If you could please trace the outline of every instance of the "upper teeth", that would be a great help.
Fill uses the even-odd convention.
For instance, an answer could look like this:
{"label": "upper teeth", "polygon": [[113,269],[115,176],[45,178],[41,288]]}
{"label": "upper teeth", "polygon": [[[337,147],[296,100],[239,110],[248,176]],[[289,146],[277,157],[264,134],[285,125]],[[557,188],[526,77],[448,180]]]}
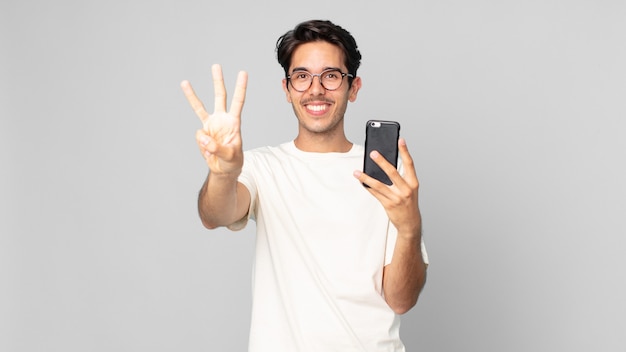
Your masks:
{"label": "upper teeth", "polygon": [[308,109],[315,111],[321,111],[326,109],[326,105],[310,105],[309,104]]}

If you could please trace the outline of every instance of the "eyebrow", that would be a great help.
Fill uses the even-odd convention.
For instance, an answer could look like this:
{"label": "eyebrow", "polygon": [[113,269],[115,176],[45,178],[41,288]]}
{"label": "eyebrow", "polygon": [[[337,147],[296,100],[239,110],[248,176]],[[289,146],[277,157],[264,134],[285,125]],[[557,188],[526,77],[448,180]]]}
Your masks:
{"label": "eyebrow", "polygon": [[[310,73],[310,72],[307,68],[303,67],[296,67],[290,72],[294,73],[293,72],[305,71]],[[329,70],[336,70],[342,72],[341,68],[337,67],[327,67],[323,68],[322,72]]]}

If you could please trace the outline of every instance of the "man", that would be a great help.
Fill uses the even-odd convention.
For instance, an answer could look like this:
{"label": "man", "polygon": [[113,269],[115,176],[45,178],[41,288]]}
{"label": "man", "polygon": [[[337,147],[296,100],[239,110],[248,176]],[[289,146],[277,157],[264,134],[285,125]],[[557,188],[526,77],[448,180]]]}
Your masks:
{"label": "man", "polygon": [[226,94],[220,65],[212,66],[215,95],[215,111],[209,115],[186,80],[181,85],[190,104],[203,123],[203,128],[196,132],[196,140],[210,170],[199,195],[198,206],[202,222],[209,230],[223,225],[234,230],[242,229],[250,218],[256,220],[257,232],[254,272],[252,317],[249,346],[249,351],[405,351],[399,336],[399,316],[413,307],[425,282],[427,261],[421,238],[421,219],[418,203],[418,180],[404,138],[398,144],[404,175],[400,173],[376,151],[369,155],[389,176],[394,185],[388,186],[360,172],[365,149],[348,141],[344,132],[344,116],[348,103],[355,101],[362,82],[357,73],[361,57],[354,39],[346,30],[328,21],[309,21],[300,24],[280,38],[277,44],[278,61],[284,68],[283,90],[298,120],[298,133],[293,141],[274,147],[266,147],[243,152],[240,130],[240,116],[245,99],[247,73],[239,72],[230,111],[226,112]]}

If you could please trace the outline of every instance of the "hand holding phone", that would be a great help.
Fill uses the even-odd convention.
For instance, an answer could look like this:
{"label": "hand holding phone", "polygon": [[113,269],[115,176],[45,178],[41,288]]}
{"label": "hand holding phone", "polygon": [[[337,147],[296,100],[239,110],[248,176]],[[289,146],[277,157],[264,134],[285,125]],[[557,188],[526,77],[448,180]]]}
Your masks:
{"label": "hand holding phone", "polygon": [[366,125],[366,131],[365,150],[363,172],[385,184],[389,185],[393,184],[386,173],[370,158],[370,153],[374,150],[378,151],[385,159],[395,167],[397,167],[398,151],[398,143],[400,127],[399,123],[394,121],[374,120],[369,120]]}

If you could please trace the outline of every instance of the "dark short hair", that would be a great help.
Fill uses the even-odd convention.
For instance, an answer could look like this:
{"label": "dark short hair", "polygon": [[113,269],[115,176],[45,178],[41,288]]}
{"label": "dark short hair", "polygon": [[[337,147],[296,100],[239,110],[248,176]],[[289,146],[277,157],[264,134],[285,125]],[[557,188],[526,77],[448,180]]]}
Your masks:
{"label": "dark short hair", "polygon": [[[323,20],[310,20],[299,24],[292,30],[290,30],[280,37],[276,44],[277,60],[283,68],[287,77],[293,54],[297,47],[302,44],[318,41],[325,41],[338,47],[343,51],[348,72],[356,77],[358,68],[360,67],[361,56],[354,38],[347,30],[329,21]],[[352,83],[351,77],[348,83]]]}

